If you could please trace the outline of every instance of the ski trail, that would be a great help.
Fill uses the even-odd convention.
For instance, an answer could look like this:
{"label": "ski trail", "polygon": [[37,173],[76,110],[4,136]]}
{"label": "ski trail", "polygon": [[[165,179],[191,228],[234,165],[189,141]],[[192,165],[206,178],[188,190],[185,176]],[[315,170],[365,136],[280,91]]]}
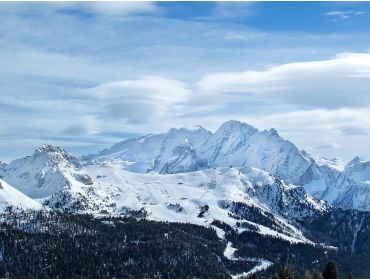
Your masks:
{"label": "ski trail", "polygon": [[232,247],[232,243],[230,242],[228,242],[226,248],[224,252],[224,255],[227,259],[232,260],[239,260],[234,256],[234,252],[236,251],[236,248]]}
{"label": "ski trail", "polygon": [[357,238],[358,232],[361,230],[364,219],[364,215],[361,219],[360,223],[354,227],[353,238],[351,245],[351,252],[354,253],[354,249]]}
{"label": "ski trail", "polygon": [[251,261],[258,262],[258,263],[255,267],[248,271],[233,275],[232,276],[233,279],[237,279],[243,277],[243,278],[247,277],[252,274],[259,271],[264,270],[270,267],[273,263],[269,261],[264,259],[246,258],[236,258],[234,254],[236,250],[237,249],[233,247],[231,242],[228,242],[224,252],[224,256],[228,259],[234,261],[238,261],[242,260],[247,261]]}
{"label": "ski trail", "polygon": [[252,269],[247,272],[245,272],[238,274],[232,276],[233,279],[245,278],[256,272],[260,271],[265,270],[270,267],[273,263],[269,261],[262,259],[260,259],[259,262],[259,264],[257,265]]}

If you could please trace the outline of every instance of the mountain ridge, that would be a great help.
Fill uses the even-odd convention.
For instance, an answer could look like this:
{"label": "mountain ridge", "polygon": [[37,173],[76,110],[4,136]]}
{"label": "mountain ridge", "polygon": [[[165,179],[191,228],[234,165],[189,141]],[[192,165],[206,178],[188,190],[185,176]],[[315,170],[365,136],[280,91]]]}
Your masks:
{"label": "mountain ridge", "polygon": [[[240,167],[247,166],[260,168],[297,185],[305,186],[306,191],[320,199],[324,199],[333,204],[343,208],[352,208],[369,211],[370,207],[366,201],[370,196],[369,192],[367,191],[370,179],[358,171],[360,167],[349,173],[347,165],[341,167],[336,158],[331,160],[311,155],[304,151],[299,149],[291,142],[281,137],[275,129],[260,131],[248,124],[232,120],[224,123],[213,133],[203,128],[196,130],[189,130],[185,128],[171,129],[166,133],[150,135],[123,141],[109,148],[82,158],[88,162],[110,161],[121,162],[123,168],[129,171],[143,173],[151,172],[168,173],[177,173],[201,170],[213,167],[220,167],[235,166]],[[355,193],[352,200],[344,199],[350,195],[349,191]],[[362,163],[370,168],[370,164]]]}
{"label": "mountain ridge", "polygon": [[[43,145],[36,149],[33,155],[21,159],[15,160],[8,164],[2,163],[0,167],[0,176],[4,177],[9,183],[28,195],[35,198],[51,195],[69,188],[70,181],[89,178],[86,174],[79,174],[73,170],[92,164],[101,164],[109,162],[120,165],[122,169],[132,172],[141,173],[147,173],[154,172],[162,174],[173,174],[197,171],[212,168],[235,166],[239,168],[248,167],[260,168],[293,184],[303,186],[307,192],[319,199],[323,199],[334,205],[346,209],[370,210],[370,206],[367,202],[370,197],[370,162],[355,158],[347,164],[337,159],[326,159],[322,157],[312,156],[306,152],[297,148],[293,143],[281,137],[275,129],[261,131],[245,123],[231,120],[224,123],[213,133],[201,126],[169,129],[166,133],[154,134],[123,140],[106,149],[99,152],[78,158],[71,156],[64,150],[54,145]],[[69,170],[67,173],[73,178],[66,178],[63,170]],[[40,187],[44,185],[50,187],[50,191]],[[36,192],[36,196],[31,191]]]}

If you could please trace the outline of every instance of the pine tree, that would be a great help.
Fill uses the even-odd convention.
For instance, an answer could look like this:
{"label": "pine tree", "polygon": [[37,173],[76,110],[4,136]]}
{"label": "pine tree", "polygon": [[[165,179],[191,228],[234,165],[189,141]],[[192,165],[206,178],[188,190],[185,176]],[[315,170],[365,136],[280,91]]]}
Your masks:
{"label": "pine tree", "polygon": [[251,279],[259,279],[257,272],[252,273],[251,276],[250,274],[248,278]]}
{"label": "pine tree", "polygon": [[292,268],[288,266],[283,266],[285,267],[281,267],[277,273],[276,278],[281,279],[294,279],[295,277],[294,272]]}
{"label": "pine tree", "polygon": [[304,274],[304,279],[313,279],[314,278],[310,271],[306,270]]}
{"label": "pine tree", "polygon": [[314,271],[312,276],[314,276],[311,278],[316,279],[322,279],[323,278],[321,273],[317,271]]}
{"label": "pine tree", "polygon": [[333,261],[329,261],[325,266],[324,271],[323,269],[322,275],[324,279],[337,279],[339,275],[338,269],[336,263]]}

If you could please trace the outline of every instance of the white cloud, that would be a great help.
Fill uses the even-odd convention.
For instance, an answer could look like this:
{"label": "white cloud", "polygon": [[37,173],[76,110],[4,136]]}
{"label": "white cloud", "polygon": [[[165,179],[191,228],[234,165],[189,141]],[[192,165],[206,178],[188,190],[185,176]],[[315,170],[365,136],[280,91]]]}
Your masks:
{"label": "white cloud", "polygon": [[326,144],[318,145],[316,148],[316,150],[325,150],[338,149],[342,147],[342,146],[339,145],[335,143],[331,144]]}
{"label": "white cloud", "polygon": [[366,14],[368,12],[364,11],[357,11],[349,10],[347,11],[331,11],[324,13],[324,15],[329,16],[333,18],[332,21],[335,22],[339,19],[341,20],[345,20],[353,16],[357,16]]}
{"label": "white cloud", "polygon": [[87,10],[96,13],[100,14],[119,15],[129,15],[134,14],[151,13],[155,13],[159,12],[159,8],[155,2],[130,1],[129,1],[92,1],[90,2],[86,2],[85,6],[81,5],[83,8],[87,8]]}
{"label": "white cloud", "polygon": [[334,108],[357,107],[366,106],[370,104],[370,96],[369,92],[370,84],[370,53],[347,53],[339,55],[333,59],[316,61],[300,62],[285,64],[271,67],[263,71],[255,71],[220,73],[212,74],[204,76],[198,83],[198,87],[201,92],[211,92],[227,94],[234,93],[244,94],[246,100],[268,100],[277,103],[290,104],[302,106],[322,108]]}
{"label": "white cloud", "polygon": [[155,76],[150,76],[134,80],[125,80],[105,83],[88,90],[90,92],[94,94],[103,105],[104,109],[103,118],[113,118],[124,119],[131,123],[141,123],[161,117],[167,114],[175,116],[181,111],[181,107],[187,102],[191,92],[186,87],[186,85],[178,81]]}
{"label": "white cloud", "polygon": [[216,2],[216,7],[215,11],[218,16],[225,17],[242,17],[251,16],[255,14],[254,6],[255,2],[251,1],[244,1],[239,2],[233,1],[219,1],[221,2]]}
{"label": "white cloud", "polygon": [[90,1],[78,2],[68,1],[66,2],[47,2],[31,3],[23,2],[21,3],[13,2],[0,5],[0,12],[11,14],[31,14],[35,13],[40,14],[50,14],[67,10],[76,11],[81,11],[98,15],[107,15],[111,16],[116,15],[122,15],[124,16],[140,14],[149,14],[158,13],[160,10],[158,6],[155,2],[137,1]]}
{"label": "white cloud", "polygon": [[364,135],[364,136],[368,135],[368,130],[366,128],[357,126],[358,125],[352,126],[354,125],[349,125],[344,127],[343,126],[342,131],[343,133],[348,136],[360,135]]}

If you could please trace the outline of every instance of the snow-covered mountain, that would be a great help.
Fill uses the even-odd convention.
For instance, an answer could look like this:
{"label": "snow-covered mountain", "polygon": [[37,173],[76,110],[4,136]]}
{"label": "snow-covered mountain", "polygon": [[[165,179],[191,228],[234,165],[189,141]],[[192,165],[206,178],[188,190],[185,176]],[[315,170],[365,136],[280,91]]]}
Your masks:
{"label": "snow-covered mountain", "polygon": [[[82,161],[67,154],[63,149],[50,145],[44,145],[37,149],[33,155],[0,166],[0,175],[8,182],[30,197],[43,200],[47,197],[52,204],[60,204],[55,195],[64,196],[63,200],[72,200],[66,197],[76,198],[77,201],[88,201],[87,197],[99,195],[101,191],[107,198],[104,188],[94,188],[93,175],[80,171],[84,166],[95,165],[103,166],[110,165],[119,166],[120,169],[143,174],[153,172],[161,174],[174,174],[205,170],[211,168],[221,168],[233,166],[237,168],[251,167],[261,169],[290,183],[304,187],[306,191],[318,199],[323,199],[334,205],[347,209],[370,210],[368,202],[370,198],[369,182],[370,178],[370,163],[356,158],[347,164],[338,159],[328,159],[312,156],[300,150],[292,143],[282,138],[275,129],[260,131],[247,124],[236,121],[228,121],[220,126],[217,131],[213,133],[200,126],[172,129],[165,133],[124,140],[103,151],[82,158]],[[106,199],[104,206],[113,203],[111,199]]]}
{"label": "snow-covered mountain", "polygon": [[[166,133],[125,140],[101,152],[80,158],[70,156],[64,149],[51,145],[42,145],[33,154],[6,164],[0,162],[0,211],[8,206],[36,209],[45,206],[49,209],[65,209],[73,212],[97,215],[121,215],[135,217],[144,217],[151,220],[189,223],[213,227],[219,236],[227,240],[229,249],[233,234],[258,236],[262,240],[274,239],[295,246],[309,246],[326,250],[343,250],[353,253],[368,253],[370,249],[368,242],[370,235],[370,213],[353,209],[370,210],[369,162],[356,158],[346,164],[340,160],[311,156],[280,136],[275,129],[259,131],[247,124],[234,121],[225,122],[214,134],[199,126],[189,128],[171,129]],[[339,206],[348,210],[341,209],[334,206]]]}
{"label": "snow-covered mountain", "polygon": [[143,174],[124,171],[118,163],[106,163],[102,166],[97,164],[84,167],[81,171],[90,174],[95,174],[94,183],[105,187],[110,196],[115,203],[112,208],[107,210],[119,213],[125,213],[130,210],[137,211],[144,210],[150,219],[168,221],[176,221],[189,222],[202,225],[209,225],[215,220],[219,220],[231,226],[235,227],[238,222],[250,223],[263,232],[289,239],[307,241],[299,229],[294,226],[292,222],[327,210],[331,207],[323,201],[319,201],[304,192],[303,188],[294,186],[270,175],[265,171],[254,168],[212,168],[199,171],[166,175],[155,173]]}
{"label": "snow-covered mountain", "polygon": [[[366,176],[359,176],[367,162],[356,160],[346,164],[337,159],[330,160],[311,156],[295,147],[292,143],[281,138],[275,130],[260,131],[248,125],[233,120],[222,125],[214,134],[201,127],[173,129],[166,133],[126,140],[96,154],[79,159],[71,156],[61,148],[51,145],[44,145],[37,149],[34,154],[0,166],[0,177],[28,196],[28,205],[43,205],[55,209],[66,209],[81,213],[125,215],[144,217],[154,220],[187,222],[216,228],[221,237],[224,233],[223,224],[233,228],[239,232],[250,231],[295,242],[311,243],[324,242],[328,245],[336,244],[336,235],[342,236],[347,243],[337,244],[343,247],[349,242],[356,248],[358,231],[351,233],[354,226],[361,229],[370,224],[368,216],[360,218],[356,211],[342,212],[319,198],[323,197],[345,208],[366,208],[369,194]],[[323,224],[328,231],[318,235]],[[324,217],[338,217],[331,220]],[[9,203],[17,205],[17,200]]]}
{"label": "snow-covered mountain", "polygon": [[142,173],[153,171],[164,174],[194,171],[211,167],[246,166],[260,168],[289,180],[293,183],[301,183],[302,175],[311,165],[311,161],[290,142],[281,138],[274,129],[260,132],[247,124],[236,121],[227,121],[213,134],[200,126],[193,128],[170,129],[166,134],[150,135],[134,139],[126,140],[98,153],[85,158],[89,161],[109,161],[120,162],[126,170]]}
{"label": "snow-covered mountain", "polygon": [[24,193],[33,198],[40,198],[48,196],[69,187],[69,182],[66,176],[66,171],[72,170],[78,163],[78,160],[70,156],[61,148],[51,145],[43,145],[35,151],[33,155],[16,160],[3,167],[0,175],[9,183],[15,186]]}
{"label": "snow-covered mountain", "polygon": [[92,208],[91,202],[95,208],[99,207],[102,209],[110,201],[97,199],[95,198],[106,197],[107,195],[102,188],[91,189],[93,182],[89,175],[78,172],[80,165],[80,161],[76,158],[71,156],[65,151],[59,147],[52,145],[42,145],[31,155],[14,161],[0,169],[0,177],[8,182],[29,197],[53,208],[83,209]]}
{"label": "snow-covered mountain", "polygon": [[212,133],[199,126],[189,128],[171,129],[166,133],[154,135],[149,135],[133,139],[128,139],[114,145],[110,148],[89,156],[85,157],[85,160],[92,161],[101,161],[119,162],[123,168],[129,171],[141,173],[145,173],[152,171],[163,173],[176,173],[200,170],[207,166],[205,162],[200,161],[195,152],[201,148],[211,135]]}
{"label": "snow-covered mountain", "polygon": [[214,134],[199,126],[192,128],[170,129],[167,133],[152,135],[126,140],[115,145],[110,148],[84,158],[88,163],[95,162],[111,162],[118,163],[126,170],[142,173],[154,171],[163,174],[173,174],[201,170],[213,167],[253,167],[262,169],[283,179],[294,184],[304,186],[307,192],[319,199],[323,199],[335,205],[343,208],[369,210],[370,189],[367,183],[369,163],[364,162],[347,166],[338,159],[330,160],[312,156],[300,150],[292,143],[282,138],[275,129],[260,131],[247,124],[236,121],[227,121]]}
{"label": "snow-covered mountain", "polygon": [[18,207],[24,209],[39,209],[42,207],[41,204],[37,202],[11,186],[4,181],[0,179],[0,211],[4,210],[7,206]]}
{"label": "snow-covered mountain", "polygon": [[347,176],[356,181],[357,182],[366,184],[370,186],[370,161],[366,161],[360,158],[360,157],[356,157],[350,161],[346,166],[345,172]]}
{"label": "snow-covered mountain", "polygon": [[[144,173],[136,173],[123,169],[121,161],[99,161],[88,164],[82,164],[75,158],[68,155],[63,149],[49,145],[42,145],[33,155],[14,161],[1,170],[1,176],[28,195],[46,206],[56,209],[68,209],[73,211],[97,214],[119,214],[142,215],[154,220],[189,222],[209,226],[216,220],[237,228],[241,231],[251,227],[264,234],[280,237],[295,242],[310,242],[295,224],[298,221],[331,208],[324,202],[315,199],[306,193],[303,188],[292,185],[260,169],[247,167],[239,168],[224,167],[204,169],[197,171],[172,174],[161,174],[156,172]],[[185,137],[189,130],[183,130]]]}

